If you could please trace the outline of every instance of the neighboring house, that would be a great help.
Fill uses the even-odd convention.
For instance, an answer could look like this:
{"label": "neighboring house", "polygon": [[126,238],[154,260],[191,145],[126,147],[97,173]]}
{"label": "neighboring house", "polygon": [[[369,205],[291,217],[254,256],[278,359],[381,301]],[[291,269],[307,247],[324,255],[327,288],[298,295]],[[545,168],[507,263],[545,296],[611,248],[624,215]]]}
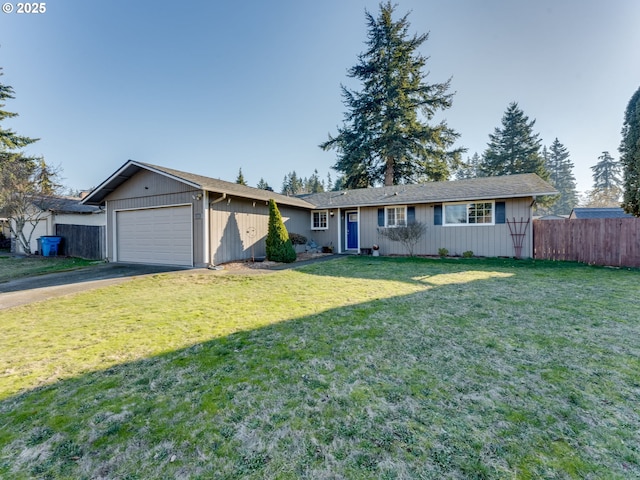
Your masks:
{"label": "neighboring house", "polygon": [[[32,210],[28,216],[33,220],[25,225],[25,235],[27,239],[33,227],[30,244],[32,254],[39,250],[37,240],[42,236],[54,235],[62,236],[67,248],[78,250],[74,247],[74,243],[99,243],[96,254],[89,257],[100,259],[105,258],[104,243],[99,237],[104,235],[104,228],[106,224],[106,216],[100,207],[82,204],[80,198],[57,196],[41,196],[34,199],[31,203]],[[82,238],[73,238],[75,233],[82,231],[84,227],[94,228],[93,234]],[[24,253],[22,247],[14,238],[12,242],[12,248],[15,253]],[[85,249],[96,251],[96,245],[84,245]],[[73,255],[72,250],[64,253]]]}
{"label": "neighboring house", "polygon": [[335,253],[360,253],[378,243],[382,254],[405,254],[401,245],[385,240],[378,232],[378,228],[393,228],[415,220],[427,225],[426,232],[414,252],[420,255],[438,255],[438,248],[447,248],[451,255],[471,251],[480,256],[515,256],[513,229],[521,242],[523,257],[532,257],[532,207],[537,196],[558,194],[552,187],[534,174],[479,178],[467,180],[330,192],[293,197],[154,165],[130,160],[83,199],[83,204],[105,207],[107,219],[107,257],[110,261],[181,265],[201,267],[264,256],[268,222],[268,200],[272,198],[276,201],[288,231],[301,234],[322,246],[333,246]]}
{"label": "neighboring house", "polygon": [[592,208],[587,207],[583,208],[574,208],[571,213],[569,219],[587,219],[610,218],[632,218],[633,216],[624,212],[623,208],[617,207],[600,207]]}

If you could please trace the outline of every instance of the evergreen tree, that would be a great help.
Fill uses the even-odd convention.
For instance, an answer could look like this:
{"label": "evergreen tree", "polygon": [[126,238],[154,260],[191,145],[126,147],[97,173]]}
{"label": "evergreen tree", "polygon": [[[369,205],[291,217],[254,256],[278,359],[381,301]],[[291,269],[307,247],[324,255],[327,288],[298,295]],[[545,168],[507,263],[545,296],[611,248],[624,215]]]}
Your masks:
{"label": "evergreen tree", "polygon": [[620,163],[615,160],[608,151],[604,151],[598,158],[599,161],[592,167],[593,189],[587,192],[586,206],[595,207],[619,207],[623,193],[622,182],[621,178],[622,172],[622,167]]}
{"label": "evergreen tree", "polygon": [[480,170],[481,163],[481,159],[477,151],[472,157],[468,158],[466,162],[460,166],[460,168],[456,171],[455,178],[459,180],[474,178],[481,176],[483,176]]}
{"label": "evergreen tree", "polygon": [[324,192],[325,190],[324,186],[322,182],[319,177],[317,169],[315,169],[313,174],[306,180],[305,185],[305,193],[315,193]]}
{"label": "evergreen tree", "polygon": [[273,190],[265,180],[261,177],[260,180],[257,185],[257,188],[269,191],[273,191]]}
{"label": "evergreen tree", "polygon": [[333,187],[333,183],[332,178],[330,172],[328,172],[327,175],[325,190],[328,191],[332,191]]}
{"label": "evergreen tree", "polygon": [[285,195],[294,196],[303,193],[304,184],[302,179],[300,179],[295,171],[292,171],[284,177],[281,193]]}
{"label": "evergreen tree", "polygon": [[570,155],[565,146],[556,138],[548,150],[545,146],[542,153],[545,160],[546,168],[550,175],[549,180],[552,185],[560,192],[559,196],[555,198],[555,202],[548,208],[548,212],[560,215],[569,215],[578,202],[578,197],[576,187],[576,180],[573,174],[574,165],[570,160]]}
{"label": "evergreen tree", "polygon": [[269,199],[269,215],[268,232],[266,240],[266,255],[268,260],[278,262],[290,263],[295,261],[297,255],[283,221],[275,200]]}
{"label": "evergreen tree", "polygon": [[[26,156],[19,150],[38,140],[19,135],[11,130],[0,126],[0,212],[11,220],[9,226],[14,237],[25,253],[29,254],[31,238],[38,222],[48,208],[37,209],[33,208],[34,199],[40,198],[44,195],[53,195],[59,190],[60,186],[58,182],[58,170],[47,165],[44,159]],[[6,119],[16,117],[16,113],[3,110],[6,100],[13,99],[14,94],[12,87],[0,83],[0,122]],[[45,205],[46,200],[40,202]]]}
{"label": "evergreen tree", "polygon": [[624,167],[624,193],[622,205],[626,212],[640,218],[640,89],[639,87],[630,100],[625,112],[624,122],[622,132],[622,140],[619,149],[621,155],[620,160]]}
{"label": "evergreen tree", "polygon": [[242,171],[242,170],[240,167],[237,178],[235,183],[246,186],[248,185],[244,178]]}
{"label": "evergreen tree", "polygon": [[453,169],[457,167],[462,149],[451,149],[459,135],[444,122],[434,125],[428,124],[437,112],[451,107],[453,93],[448,93],[450,81],[434,84],[426,83],[427,74],[423,72],[427,59],[417,51],[428,38],[428,34],[409,36],[408,14],[396,21],[392,20],[395,6],[388,2],[381,4],[377,19],[367,11],[368,35],[365,52],[359,55],[358,63],[348,71],[348,76],[361,82],[363,86],[362,91],[352,91],[341,85],[344,106],[348,108],[343,126],[338,128],[338,135],[321,144],[321,149],[337,149],[338,158],[334,168],[343,174],[343,186],[349,188],[367,187],[382,183],[387,186],[402,183],[413,183],[431,180],[446,180]]}
{"label": "evergreen tree", "polygon": [[[0,161],[9,159],[10,155],[16,155],[15,151],[13,154],[10,152],[23,148],[28,145],[37,141],[38,139],[18,135],[10,129],[7,129],[0,127]],[[2,110],[7,99],[15,99],[13,87],[0,83],[0,122],[5,120],[19,115],[16,113]],[[0,67],[0,76],[3,76],[2,69]]]}
{"label": "evergreen tree", "polygon": [[620,189],[622,182],[621,178],[622,170],[621,164],[612,157],[608,151],[604,151],[601,156],[598,157],[598,163],[591,167],[593,180],[593,188],[598,190],[611,189],[615,188]]}
{"label": "evergreen tree", "polygon": [[511,102],[502,118],[502,128],[496,128],[493,134],[489,134],[490,140],[485,151],[480,169],[483,175],[490,176],[529,173],[535,173],[546,180],[550,177],[545,167],[543,158],[540,153],[541,141],[538,134],[533,132],[535,120],[530,121],[516,102]]}

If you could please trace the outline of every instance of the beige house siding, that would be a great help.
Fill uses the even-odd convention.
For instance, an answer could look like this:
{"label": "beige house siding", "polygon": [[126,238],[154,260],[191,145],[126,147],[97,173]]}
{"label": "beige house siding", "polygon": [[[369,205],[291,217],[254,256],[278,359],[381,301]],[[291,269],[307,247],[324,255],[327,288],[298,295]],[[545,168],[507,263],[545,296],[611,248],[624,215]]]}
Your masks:
{"label": "beige house siding", "polygon": [[[236,260],[248,260],[254,257],[264,257],[266,253],[266,238],[268,231],[269,211],[268,204],[263,201],[255,201],[234,197],[227,197],[216,203],[216,199],[223,198],[219,195],[211,194],[211,203],[209,215],[209,236],[211,264],[220,264]],[[280,205],[278,207],[288,232],[293,232],[309,236],[309,211]]]}
{"label": "beige house siding", "polygon": [[204,199],[200,190],[162,175],[142,170],[122,185],[115,191],[106,197],[107,223],[107,256],[110,261],[116,261],[114,244],[117,232],[115,230],[115,212],[122,210],[142,209],[191,204],[193,215],[193,237],[194,266],[205,266],[207,262],[204,255],[203,230],[204,226],[203,213],[203,205]]}
{"label": "beige house siding", "polygon": [[[416,246],[414,253],[421,255],[437,255],[440,248],[445,248],[449,251],[449,255],[462,255],[463,252],[472,251],[475,256],[499,257],[501,256],[510,257],[515,255],[512,238],[507,224],[501,224],[482,226],[448,226],[434,225],[434,204],[427,205],[415,205],[416,221],[426,224],[426,232]],[[380,245],[380,251],[382,255],[406,255],[406,251],[400,243],[391,241],[378,234],[378,207],[365,207],[360,209],[360,248],[370,248],[374,244]],[[505,202],[506,218],[510,220],[516,219],[525,221],[531,217],[531,198],[496,200]],[[532,225],[529,223],[523,243],[522,257],[533,257],[533,242]]]}

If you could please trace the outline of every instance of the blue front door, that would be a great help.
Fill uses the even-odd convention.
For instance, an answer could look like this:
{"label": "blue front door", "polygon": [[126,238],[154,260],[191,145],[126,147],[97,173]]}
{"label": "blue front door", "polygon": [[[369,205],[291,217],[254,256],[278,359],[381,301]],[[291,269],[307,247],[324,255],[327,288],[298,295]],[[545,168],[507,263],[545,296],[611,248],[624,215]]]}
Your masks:
{"label": "blue front door", "polygon": [[358,249],[358,213],[354,211],[351,212],[347,211],[346,214],[346,225],[347,249],[350,250],[354,249]]}

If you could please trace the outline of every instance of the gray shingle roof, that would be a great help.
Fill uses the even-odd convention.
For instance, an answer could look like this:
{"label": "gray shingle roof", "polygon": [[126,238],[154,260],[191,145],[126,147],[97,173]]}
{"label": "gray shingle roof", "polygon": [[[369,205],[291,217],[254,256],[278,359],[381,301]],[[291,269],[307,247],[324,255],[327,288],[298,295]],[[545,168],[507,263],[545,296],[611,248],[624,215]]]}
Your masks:
{"label": "gray shingle roof", "polygon": [[326,192],[291,197],[268,191],[151,164],[129,160],[116,172],[90,193],[82,202],[87,205],[101,205],[105,197],[138,172],[144,169],[168,176],[191,185],[195,188],[244,198],[267,201],[272,198],[279,204],[311,209],[316,208],[345,208],[363,206],[394,205],[474,200],[515,198],[559,194],[554,188],[535,174],[524,174],[495,177],[486,177],[455,181],[433,182],[416,185],[405,185]]}
{"label": "gray shingle roof", "polygon": [[361,206],[373,206],[445,202],[515,198],[548,195],[555,195],[559,193],[548,183],[535,174],[520,174],[496,177],[485,177],[454,181],[434,182],[416,185],[401,185],[386,187],[358,189],[303,195],[299,197],[320,208],[345,208]]}
{"label": "gray shingle roof", "polygon": [[55,196],[39,196],[41,197],[34,197],[33,204],[42,210],[49,211],[59,214],[69,213],[76,214],[89,214],[100,213],[104,212],[99,207],[91,205],[86,205],[82,203],[80,198]]}
{"label": "gray shingle roof", "polygon": [[625,213],[623,209],[616,207],[610,208],[574,208],[573,211],[574,217],[578,219],[606,218],[631,218],[632,215]]}
{"label": "gray shingle roof", "polygon": [[123,166],[88,195],[83,202],[89,205],[99,205],[103,203],[107,195],[112,192],[138,172],[143,169],[162,174],[191,185],[195,188],[249,199],[267,201],[272,198],[279,204],[301,207],[311,209],[313,205],[304,200],[297,197],[290,197],[273,192],[221,180],[146,163],[129,160]]}

